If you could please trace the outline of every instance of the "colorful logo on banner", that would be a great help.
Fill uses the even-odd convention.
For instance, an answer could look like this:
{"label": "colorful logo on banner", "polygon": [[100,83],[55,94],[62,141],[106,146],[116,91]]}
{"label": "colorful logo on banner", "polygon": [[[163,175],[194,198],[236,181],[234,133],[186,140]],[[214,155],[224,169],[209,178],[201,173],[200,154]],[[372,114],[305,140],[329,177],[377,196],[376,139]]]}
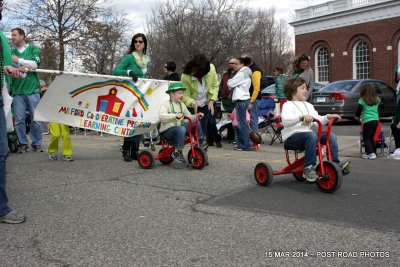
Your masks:
{"label": "colorful logo on banner", "polygon": [[[74,90],[69,93],[72,98],[82,93],[92,90],[102,88],[108,86],[115,88],[110,89],[109,95],[104,97],[101,101],[104,101],[96,108],[109,109],[108,105],[113,103],[106,101],[116,101],[118,98],[116,97],[117,91],[115,86],[119,86],[125,88],[135,96],[138,100],[140,105],[144,111],[148,111],[149,105],[146,100],[143,93],[135,85],[128,81],[110,80],[109,81],[92,83],[78,88]],[[123,109],[120,105],[122,101],[119,99],[119,105],[113,106],[110,110],[118,109],[118,107],[121,107],[120,111]],[[114,93],[110,92],[115,89]]]}

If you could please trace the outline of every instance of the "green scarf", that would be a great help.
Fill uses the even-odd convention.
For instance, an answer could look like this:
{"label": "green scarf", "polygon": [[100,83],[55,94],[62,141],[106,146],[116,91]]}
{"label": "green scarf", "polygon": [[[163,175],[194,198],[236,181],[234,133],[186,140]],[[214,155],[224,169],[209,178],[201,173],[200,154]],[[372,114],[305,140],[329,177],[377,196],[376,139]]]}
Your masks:
{"label": "green scarf", "polygon": [[147,68],[148,64],[150,61],[150,57],[145,54],[142,54],[142,58],[141,59],[138,53],[134,51],[132,54],[138,66],[142,69],[143,69]]}

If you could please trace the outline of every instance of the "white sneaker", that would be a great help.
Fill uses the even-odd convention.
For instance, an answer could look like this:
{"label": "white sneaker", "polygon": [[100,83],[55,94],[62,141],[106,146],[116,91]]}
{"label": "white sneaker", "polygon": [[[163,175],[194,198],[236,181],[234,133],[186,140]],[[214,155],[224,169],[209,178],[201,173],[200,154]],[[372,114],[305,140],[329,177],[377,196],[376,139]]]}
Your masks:
{"label": "white sneaker", "polygon": [[303,178],[305,178],[307,183],[314,183],[318,180],[318,176],[315,171],[314,166],[309,166],[305,168],[304,167]]}
{"label": "white sneaker", "polygon": [[372,153],[368,155],[368,159],[373,160],[375,160],[377,157],[375,153]]}
{"label": "white sneaker", "polygon": [[362,155],[362,159],[368,159],[369,157],[369,155],[364,153]]}

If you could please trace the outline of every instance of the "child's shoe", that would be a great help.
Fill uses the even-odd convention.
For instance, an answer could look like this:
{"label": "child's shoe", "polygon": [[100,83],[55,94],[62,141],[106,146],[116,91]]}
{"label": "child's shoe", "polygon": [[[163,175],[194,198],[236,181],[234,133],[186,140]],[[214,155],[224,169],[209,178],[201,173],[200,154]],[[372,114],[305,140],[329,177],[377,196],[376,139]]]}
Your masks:
{"label": "child's shoe", "polygon": [[49,154],[49,159],[52,160],[58,160],[57,154]]}
{"label": "child's shoe", "polygon": [[186,161],[183,155],[182,151],[173,151],[171,155],[173,159],[175,159],[177,162],[182,163],[186,163]]}
{"label": "child's shoe", "polygon": [[72,156],[68,155],[63,155],[63,160],[66,161],[73,161],[73,160]]}
{"label": "child's shoe", "polygon": [[314,183],[318,180],[318,176],[315,171],[314,166],[312,166],[310,165],[304,169],[303,178],[305,178],[307,183]]}

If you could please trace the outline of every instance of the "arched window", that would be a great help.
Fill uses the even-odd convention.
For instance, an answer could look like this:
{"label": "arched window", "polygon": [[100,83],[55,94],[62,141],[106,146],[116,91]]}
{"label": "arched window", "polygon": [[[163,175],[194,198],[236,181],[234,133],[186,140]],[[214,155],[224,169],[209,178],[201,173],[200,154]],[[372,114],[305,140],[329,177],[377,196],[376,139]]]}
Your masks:
{"label": "arched window", "polygon": [[329,52],[327,48],[325,47],[321,47],[316,50],[315,56],[316,68],[317,68],[316,73],[316,82],[325,84],[329,83]]}
{"label": "arched window", "polygon": [[399,38],[398,45],[398,64],[400,67],[400,40]]}
{"label": "arched window", "polygon": [[360,41],[355,44],[355,45],[353,49],[353,78],[356,79],[365,79],[369,78],[370,72],[370,57],[369,53],[370,51],[368,43],[364,41]]}

